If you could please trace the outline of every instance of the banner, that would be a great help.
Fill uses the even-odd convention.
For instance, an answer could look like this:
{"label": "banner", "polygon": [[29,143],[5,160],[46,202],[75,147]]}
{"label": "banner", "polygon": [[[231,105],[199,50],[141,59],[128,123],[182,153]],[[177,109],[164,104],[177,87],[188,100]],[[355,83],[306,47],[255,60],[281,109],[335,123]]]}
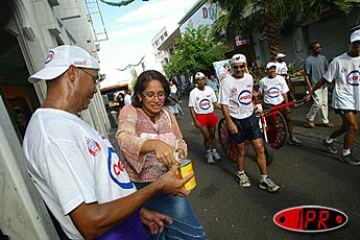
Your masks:
{"label": "banner", "polygon": [[227,75],[231,74],[230,63],[230,61],[228,60],[221,60],[223,61],[218,61],[213,63],[213,64],[215,71],[217,77],[220,83]]}

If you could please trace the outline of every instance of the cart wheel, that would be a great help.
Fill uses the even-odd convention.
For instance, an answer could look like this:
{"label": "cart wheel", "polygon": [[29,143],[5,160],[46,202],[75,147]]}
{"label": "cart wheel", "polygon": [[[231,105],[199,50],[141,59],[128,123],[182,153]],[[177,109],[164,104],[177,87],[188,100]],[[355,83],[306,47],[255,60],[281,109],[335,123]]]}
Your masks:
{"label": "cart wheel", "polygon": [[274,156],[274,151],[270,145],[268,143],[264,142],[264,146],[266,158],[266,162],[268,166],[269,165],[273,162]]}
{"label": "cart wheel", "polygon": [[228,128],[226,122],[224,118],[222,118],[219,123],[218,126],[218,136],[221,147],[227,158],[234,162],[236,161],[236,146],[232,143],[230,141],[228,132]]}
{"label": "cart wheel", "polygon": [[266,117],[266,121],[268,128],[267,134],[268,142],[272,147],[277,149],[282,147],[285,143],[287,138],[287,126],[286,121],[282,114],[281,114],[278,110],[277,113],[269,116],[264,116]]}

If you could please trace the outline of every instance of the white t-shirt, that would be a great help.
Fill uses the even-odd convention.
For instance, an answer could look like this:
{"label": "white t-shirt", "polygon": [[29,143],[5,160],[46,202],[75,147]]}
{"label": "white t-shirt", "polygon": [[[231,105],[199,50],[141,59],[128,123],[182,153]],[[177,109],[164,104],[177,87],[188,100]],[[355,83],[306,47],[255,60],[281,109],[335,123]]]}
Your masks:
{"label": "white t-shirt", "polygon": [[124,104],[127,105],[131,105],[132,101],[131,99],[131,95],[127,94],[125,94],[124,99]]}
{"label": "white t-shirt", "polygon": [[199,90],[198,88],[194,88],[190,93],[189,100],[189,107],[193,107],[196,114],[208,114],[213,112],[214,110],[213,102],[217,102],[217,99],[214,91],[211,87],[205,86],[204,90]]}
{"label": "white t-shirt", "polygon": [[220,84],[220,90],[219,103],[228,106],[230,116],[231,116],[237,119],[243,119],[248,117],[252,115],[254,110],[252,103],[253,78],[250,74],[249,74],[245,73],[243,78],[235,78],[231,75],[228,75]]}
{"label": "white t-shirt", "polygon": [[263,95],[264,93],[264,102],[267,104],[276,105],[281,104],[284,100],[282,93],[283,94],[288,93],[289,89],[284,78],[280,75],[276,75],[276,77],[271,79],[267,76],[261,79],[259,83],[259,90]]}
{"label": "white t-shirt", "polygon": [[280,62],[276,62],[276,73],[280,75],[282,75],[287,74],[288,70],[288,69],[287,65],[285,61],[281,62],[280,64]]}
{"label": "white t-shirt", "polygon": [[355,110],[360,111],[360,57],[351,57],[346,53],[334,58],[330,64],[327,72],[323,76],[326,81],[330,82],[335,81],[335,86],[333,92],[332,101],[332,105],[335,109],[350,110]]}
{"label": "white t-shirt", "polygon": [[69,213],[82,203],[90,203],[94,202],[103,203],[115,200],[133,193],[137,190],[129,177],[111,144],[106,138],[77,116],[64,111],[53,109],[43,109],[39,108],[33,115],[29,123],[23,143],[23,149],[27,168],[31,178],[47,205],[62,227],[64,231],[70,239],[83,239],[70,218]]}

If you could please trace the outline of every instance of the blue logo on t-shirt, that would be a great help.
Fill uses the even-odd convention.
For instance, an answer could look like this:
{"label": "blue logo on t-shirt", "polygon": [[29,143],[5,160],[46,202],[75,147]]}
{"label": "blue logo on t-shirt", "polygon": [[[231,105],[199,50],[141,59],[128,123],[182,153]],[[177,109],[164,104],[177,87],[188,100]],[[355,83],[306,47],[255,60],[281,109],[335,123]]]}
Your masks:
{"label": "blue logo on t-shirt", "polygon": [[208,110],[211,106],[211,104],[209,100],[208,99],[204,99],[200,101],[199,106],[202,110]]}
{"label": "blue logo on t-shirt", "polygon": [[268,89],[268,96],[271,98],[277,98],[280,94],[280,92],[279,88],[275,87],[272,87]]}
{"label": "blue logo on t-shirt", "polygon": [[252,95],[250,91],[248,90],[244,90],[241,92],[240,93],[238,97],[238,101],[242,104],[245,105],[249,105],[252,101]]}
{"label": "blue logo on t-shirt", "polygon": [[[130,189],[134,188],[134,186],[131,180],[129,179],[127,174],[125,174],[125,170],[123,166],[114,149],[110,147],[108,149],[108,169],[111,179],[118,185],[122,188],[125,189]],[[125,181],[127,182],[122,182]]]}
{"label": "blue logo on t-shirt", "polygon": [[359,86],[360,76],[360,71],[358,70],[354,70],[352,71],[347,75],[346,80],[349,85],[354,86]]}

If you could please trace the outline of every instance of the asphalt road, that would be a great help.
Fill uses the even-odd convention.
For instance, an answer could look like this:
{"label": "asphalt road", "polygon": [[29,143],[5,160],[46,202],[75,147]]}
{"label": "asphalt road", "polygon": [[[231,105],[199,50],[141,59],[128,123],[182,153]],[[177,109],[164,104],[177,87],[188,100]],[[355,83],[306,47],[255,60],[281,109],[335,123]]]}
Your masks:
{"label": "asphalt road", "polygon": [[[209,240],[260,239],[360,239],[360,196],[359,175],[360,167],[349,166],[336,160],[338,156],[327,153],[325,149],[320,143],[321,138],[331,133],[332,129],[317,127],[313,129],[306,127],[304,119],[311,103],[307,103],[298,109],[292,109],[292,116],[295,134],[304,144],[300,147],[286,145],[282,148],[275,151],[275,161],[268,167],[269,176],[282,188],[277,192],[272,194],[258,188],[260,177],[254,154],[251,150],[246,160],[246,171],[252,183],[251,188],[243,189],[236,183],[236,165],[227,159],[218,143],[218,148],[223,160],[213,165],[208,165],[204,159],[205,152],[200,131],[193,126],[192,121],[187,105],[187,97],[184,97],[181,104],[185,113],[184,118],[178,117],[178,122],[189,148],[189,157],[193,162],[197,185],[190,197],[192,205],[206,233]],[[273,223],[273,215],[284,209],[302,205],[319,205],[338,209],[345,213],[349,219],[348,223],[342,228],[330,232],[316,233],[307,233],[291,232],[280,228]],[[353,155],[360,158],[360,135],[358,132],[353,147]],[[339,127],[340,119],[330,108],[330,121]],[[341,152],[342,139],[336,139],[336,145]],[[216,114],[221,117],[221,111],[216,110]]]}
{"label": "asphalt road", "polygon": [[[236,183],[236,165],[227,159],[218,144],[218,149],[223,159],[214,165],[209,165],[205,162],[203,140],[200,130],[194,127],[187,104],[187,97],[183,97],[181,105],[185,113],[185,117],[178,117],[178,122],[189,148],[189,158],[192,159],[197,185],[190,196],[191,203],[204,229],[209,240],[236,240],[259,239],[263,240],[322,239],[330,240],[335,239],[360,239],[360,166],[350,166],[338,161],[338,155],[334,155],[327,152],[320,142],[321,138],[331,133],[332,129],[317,127],[313,129],[306,127],[304,119],[311,103],[306,103],[302,107],[292,110],[292,118],[296,137],[304,143],[301,147],[286,145],[280,149],[275,150],[275,159],[268,169],[269,175],[281,188],[278,192],[272,193],[262,190],[258,187],[260,176],[252,149],[246,159],[246,171],[253,185],[245,190]],[[284,209],[302,205],[319,205],[333,208],[343,211],[348,217],[348,223],[342,228],[330,232],[316,233],[307,233],[291,232],[280,228],[274,224],[273,218],[276,213]],[[352,149],[354,156],[360,158],[360,131],[356,137]],[[330,121],[339,127],[340,119],[330,107]],[[110,134],[110,140],[118,152],[118,146],[114,137],[116,128]],[[341,151],[342,137],[336,140],[337,151]],[[216,109],[216,114],[221,118],[221,111]],[[358,114],[358,122],[360,122],[360,114]]]}

